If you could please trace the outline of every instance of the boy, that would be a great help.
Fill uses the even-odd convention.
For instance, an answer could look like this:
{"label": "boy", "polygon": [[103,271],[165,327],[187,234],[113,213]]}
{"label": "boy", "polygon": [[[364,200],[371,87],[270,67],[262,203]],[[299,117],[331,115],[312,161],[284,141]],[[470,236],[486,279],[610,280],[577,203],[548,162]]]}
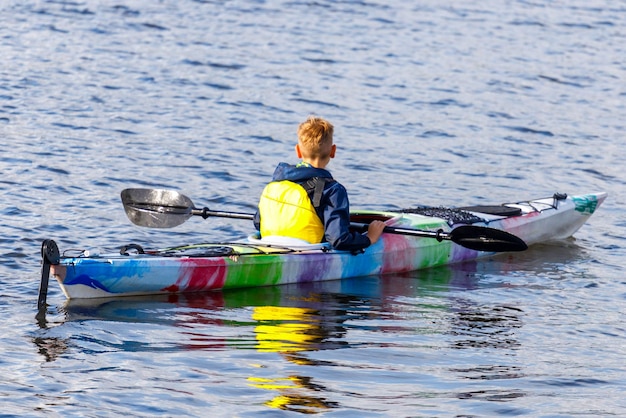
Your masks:
{"label": "boy", "polygon": [[275,236],[284,236],[302,239],[311,243],[329,242],[334,249],[357,252],[378,241],[385,225],[382,221],[374,221],[370,224],[366,235],[350,231],[349,204],[346,189],[332,177],[325,167],[335,155],[336,147],[333,143],[333,125],[321,118],[311,116],[298,127],[298,142],[295,148],[297,157],[303,160],[295,166],[280,162],[274,172],[272,181],[265,187],[259,202],[259,207],[254,220],[255,227],[260,231],[262,237]]}

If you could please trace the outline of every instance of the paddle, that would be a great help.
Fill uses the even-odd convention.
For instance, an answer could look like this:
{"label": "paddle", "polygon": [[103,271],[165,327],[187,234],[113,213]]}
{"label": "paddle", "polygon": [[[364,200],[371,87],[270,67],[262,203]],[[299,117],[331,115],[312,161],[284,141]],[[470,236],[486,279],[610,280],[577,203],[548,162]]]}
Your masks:
{"label": "paddle", "polygon": [[[206,208],[198,209],[188,197],[175,191],[158,189],[147,189],[136,188],[122,190],[121,197],[125,211],[131,222],[139,226],[155,228],[169,228],[177,226],[185,222],[192,216],[200,216],[205,219],[209,217],[220,217],[253,220],[253,215],[246,213],[213,211]],[[434,238],[439,241],[450,240],[457,244],[467,248],[479,251],[492,252],[522,251],[527,249],[526,243],[519,238],[505,231],[484,227],[467,225],[455,228],[449,232],[441,230],[433,231],[393,227],[388,226],[384,228],[385,233],[415,236],[429,238]],[[351,227],[359,231],[367,230],[368,225],[360,223],[351,223]]]}

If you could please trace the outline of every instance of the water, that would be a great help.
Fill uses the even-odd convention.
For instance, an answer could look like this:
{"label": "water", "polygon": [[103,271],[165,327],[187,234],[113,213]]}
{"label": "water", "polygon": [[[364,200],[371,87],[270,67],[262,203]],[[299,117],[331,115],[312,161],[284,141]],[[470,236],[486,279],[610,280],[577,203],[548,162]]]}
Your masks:
{"label": "water", "polygon": [[[321,414],[336,416],[616,416],[626,412],[624,357],[625,241],[623,161],[626,112],[626,3],[606,0],[534,2],[500,0],[483,4],[454,1],[389,2],[209,1],[4,1],[0,7],[0,194],[0,305],[5,318],[2,324],[0,396],[3,416],[237,416]],[[336,125],[337,157],[328,168],[349,190],[353,207],[400,208],[418,205],[490,204],[548,196],[557,191],[573,194],[608,190],[608,201],[571,240],[464,265],[395,276],[181,297],[69,303],[52,282],[46,321],[35,320],[42,239],[54,238],[62,250],[74,248],[113,249],[134,241],[148,247],[238,238],[252,230],[248,221],[196,218],[171,231],[136,228],[125,218],[118,195],[126,187],[163,187],[181,191],[203,206],[218,210],[251,212],[277,161],[294,161],[295,126],[312,113],[329,118]]]}

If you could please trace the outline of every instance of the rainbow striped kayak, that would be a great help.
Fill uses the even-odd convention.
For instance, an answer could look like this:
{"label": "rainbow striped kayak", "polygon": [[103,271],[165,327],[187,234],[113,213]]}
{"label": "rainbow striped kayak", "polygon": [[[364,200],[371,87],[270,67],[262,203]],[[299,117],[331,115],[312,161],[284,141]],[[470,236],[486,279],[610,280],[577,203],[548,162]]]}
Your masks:
{"label": "rainbow striped kayak", "polygon": [[[94,255],[85,251],[71,255],[61,254],[53,240],[45,240],[42,246],[43,263],[40,301],[47,291],[48,274],[56,279],[66,297],[70,299],[119,297],[137,295],[214,291],[214,290],[330,280],[410,271],[471,260],[490,255],[495,251],[475,249],[441,237],[424,235],[428,232],[440,234],[453,233],[468,225],[509,232],[528,245],[568,238],[576,232],[606,199],[607,193],[601,192],[574,196],[557,193],[551,197],[492,206],[479,206],[459,208],[424,208],[399,212],[361,211],[352,213],[353,220],[366,224],[375,219],[384,220],[391,227],[404,231],[421,230],[421,236],[386,232],[377,243],[357,254],[332,249],[326,244],[311,245],[292,240],[263,240],[253,237],[227,243],[206,243],[146,251],[138,245],[123,246],[119,253]],[[159,226],[155,220],[161,215],[186,217],[207,214],[207,209],[197,210],[188,200],[180,201],[183,197],[175,194],[176,203],[159,203],[159,208],[147,207],[155,201],[139,203],[134,200],[126,212],[133,222],[147,226]]]}

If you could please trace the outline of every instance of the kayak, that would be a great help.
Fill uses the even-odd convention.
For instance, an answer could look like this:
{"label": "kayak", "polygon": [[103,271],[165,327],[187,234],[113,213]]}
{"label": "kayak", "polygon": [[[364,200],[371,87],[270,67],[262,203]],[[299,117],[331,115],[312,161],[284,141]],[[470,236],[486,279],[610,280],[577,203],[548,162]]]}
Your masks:
{"label": "kayak", "polygon": [[[203,243],[150,250],[134,244],[122,246],[117,254],[94,254],[87,250],[61,254],[54,240],[45,240],[42,244],[43,264],[40,291],[40,305],[45,303],[49,275],[57,281],[67,299],[105,298],[142,295],[214,291],[223,289],[266,286],[340,279],[406,272],[481,258],[502,251],[520,251],[534,244],[566,239],[571,236],[581,227],[606,199],[607,193],[599,192],[573,196],[557,193],[550,197],[490,206],[442,207],[424,207],[394,211],[355,211],[351,213],[352,227],[365,229],[372,220],[381,220],[388,224],[380,240],[363,251],[356,253],[335,250],[326,243],[310,244],[292,238],[278,237],[261,238],[253,235],[234,242]],[[132,223],[149,227],[173,227],[194,216],[217,216],[250,219],[253,215],[196,209],[187,197],[172,191],[145,189],[128,189],[121,193],[126,212]]]}

